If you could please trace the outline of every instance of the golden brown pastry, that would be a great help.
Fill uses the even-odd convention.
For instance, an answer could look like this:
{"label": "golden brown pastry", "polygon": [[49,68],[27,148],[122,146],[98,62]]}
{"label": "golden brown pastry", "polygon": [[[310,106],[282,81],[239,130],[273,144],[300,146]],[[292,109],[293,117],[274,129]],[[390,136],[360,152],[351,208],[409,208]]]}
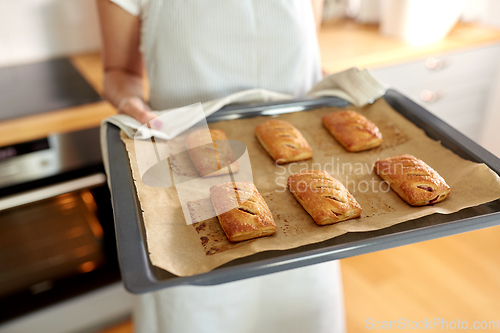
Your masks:
{"label": "golden brown pastry", "polygon": [[351,152],[358,152],[374,148],[380,146],[382,143],[382,135],[377,126],[360,114],[354,111],[348,110],[344,111],[336,112],[324,116],[322,119],[323,124],[340,144],[347,150]]}
{"label": "golden brown pastry", "polygon": [[354,218],[359,217],[362,211],[361,207],[356,200],[340,182],[324,171],[309,170],[292,175],[288,179],[288,188],[296,199],[311,216],[318,225],[327,225]]}
{"label": "golden brown pastry", "polygon": [[230,241],[237,242],[273,234],[276,232],[276,226],[271,213],[265,201],[252,182],[229,182],[222,184],[216,185],[210,188],[210,194],[213,205],[221,226]]}
{"label": "golden brown pastry", "polygon": [[[212,129],[210,130],[198,130],[188,135],[185,139],[185,143],[189,153],[190,157],[200,176],[205,177],[217,176],[227,174],[229,173],[227,166],[230,165],[232,174],[239,170],[239,165],[226,137],[225,133],[222,130]],[[217,140],[224,141],[217,144]]]}
{"label": "golden brown pastry", "polygon": [[283,120],[271,119],[259,125],[255,129],[255,135],[262,146],[275,161],[279,164],[281,164],[308,159],[312,157],[313,151],[298,129],[288,122]]}
{"label": "golden brown pastry", "polygon": [[424,162],[411,155],[405,154],[377,161],[374,167],[375,172],[384,180],[389,183],[390,187],[405,201],[409,204],[415,206],[419,206],[428,205],[440,202],[447,198],[450,193],[450,188],[442,177],[433,169]]}

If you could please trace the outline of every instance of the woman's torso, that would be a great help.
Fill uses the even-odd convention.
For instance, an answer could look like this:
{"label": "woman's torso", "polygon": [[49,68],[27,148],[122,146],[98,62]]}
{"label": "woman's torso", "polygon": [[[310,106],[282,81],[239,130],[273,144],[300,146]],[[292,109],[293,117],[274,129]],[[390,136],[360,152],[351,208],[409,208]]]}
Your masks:
{"label": "woman's torso", "polygon": [[183,106],[222,97],[238,91],[255,88],[262,88],[298,96],[305,94],[321,77],[320,61],[311,1],[303,0],[221,0],[211,1],[189,0],[140,0],[144,2],[142,16],[141,49],[145,57],[150,83],[150,103],[153,109],[163,109]]}

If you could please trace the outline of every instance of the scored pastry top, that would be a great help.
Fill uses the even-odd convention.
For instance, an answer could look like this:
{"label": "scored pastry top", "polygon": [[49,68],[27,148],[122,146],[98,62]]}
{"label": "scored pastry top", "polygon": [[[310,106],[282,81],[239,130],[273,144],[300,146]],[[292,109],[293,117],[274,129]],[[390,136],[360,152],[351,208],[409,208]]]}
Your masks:
{"label": "scored pastry top", "polygon": [[362,210],[358,202],[340,182],[325,171],[310,170],[292,175],[288,178],[288,186],[291,192],[306,210],[313,218],[318,225],[329,224],[345,220],[359,216]]}
{"label": "scored pastry top", "polygon": [[229,241],[239,241],[247,239],[269,235],[276,231],[276,226],[272,215],[265,201],[252,182],[228,182],[210,187],[210,194],[213,205],[221,226],[228,237]]}
{"label": "scored pastry top", "polygon": [[239,171],[239,165],[236,160],[236,157],[223,130],[212,129],[208,130],[204,129],[195,131],[187,136],[185,139],[185,143],[189,153],[190,157],[198,172],[202,176],[215,176],[228,173],[227,166],[231,164],[231,170],[233,173]]}
{"label": "scored pastry top", "polygon": [[412,205],[425,205],[439,202],[445,199],[450,193],[450,188],[443,178],[431,167],[421,160],[411,155],[405,154],[388,158],[376,162],[374,167],[375,171],[382,179],[386,180],[397,193],[406,201]]}
{"label": "scored pastry top", "polygon": [[348,151],[355,152],[374,148],[380,146],[382,143],[382,134],[376,125],[361,114],[351,110],[346,110],[332,113],[324,116],[322,119],[323,124],[331,133]]}
{"label": "scored pastry top", "polygon": [[272,119],[258,125],[255,129],[255,135],[263,147],[274,160],[279,164],[280,164],[307,159],[312,157],[312,149],[299,130],[287,121],[276,119]]}

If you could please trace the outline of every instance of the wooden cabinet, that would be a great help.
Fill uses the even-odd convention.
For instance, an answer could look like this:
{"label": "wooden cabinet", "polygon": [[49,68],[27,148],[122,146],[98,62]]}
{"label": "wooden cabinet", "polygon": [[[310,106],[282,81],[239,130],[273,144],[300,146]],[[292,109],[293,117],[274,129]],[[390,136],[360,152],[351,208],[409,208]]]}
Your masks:
{"label": "wooden cabinet", "polygon": [[461,52],[439,55],[400,65],[371,70],[376,78],[406,95],[474,140],[479,140],[487,110],[488,101],[491,97],[491,93],[494,89],[495,80],[497,71],[500,67],[500,44],[494,45]]}

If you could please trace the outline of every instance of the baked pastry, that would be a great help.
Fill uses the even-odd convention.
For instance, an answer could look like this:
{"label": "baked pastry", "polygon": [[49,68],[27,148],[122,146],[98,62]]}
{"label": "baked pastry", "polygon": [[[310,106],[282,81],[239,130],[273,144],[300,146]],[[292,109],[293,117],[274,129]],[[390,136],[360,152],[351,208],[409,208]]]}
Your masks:
{"label": "baked pastry", "polygon": [[411,155],[405,154],[377,161],[374,167],[375,172],[384,180],[388,183],[393,190],[405,201],[409,204],[415,206],[421,206],[435,204],[447,198],[450,193],[450,188],[442,177],[433,169],[424,162]]}
{"label": "baked pastry", "polygon": [[185,143],[190,157],[200,176],[205,177],[217,176],[227,174],[229,173],[228,165],[230,165],[231,171],[233,174],[239,170],[239,166],[234,153],[231,148],[228,140],[225,134],[222,130],[212,129],[208,130],[202,129],[204,130],[198,130],[188,135],[185,139]]}
{"label": "baked pastry", "polygon": [[382,143],[382,135],[377,126],[362,115],[354,111],[347,110],[345,111],[336,112],[323,116],[322,121],[323,125],[327,128],[337,141],[347,150],[351,152],[358,152],[374,148],[380,146]]}
{"label": "baked pastry", "polygon": [[276,226],[271,213],[265,201],[252,182],[227,182],[229,183],[220,184],[210,187],[210,193],[211,199],[220,224],[226,235],[231,242],[237,242],[273,234],[276,232]]}
{"label": "baked pastry", "polygon": [[310,170],[292,175],[288,178],[288,187],[290,191],[296,199],[311,216],[318,225],[327,225],[354,218],[359,217],[362,211],[361,207],[356,200],[342,184],[326,172],[314,170]]}
{"label": "baked pastry", "polygon": [[271,119],[259,125],[255,129],[255,135],[262,146],[273,159],[279,164],[281,164],[308,159],[312,157],[313,152],[307,141],[302,135],[299,130],[287,121],[275,119]]}

